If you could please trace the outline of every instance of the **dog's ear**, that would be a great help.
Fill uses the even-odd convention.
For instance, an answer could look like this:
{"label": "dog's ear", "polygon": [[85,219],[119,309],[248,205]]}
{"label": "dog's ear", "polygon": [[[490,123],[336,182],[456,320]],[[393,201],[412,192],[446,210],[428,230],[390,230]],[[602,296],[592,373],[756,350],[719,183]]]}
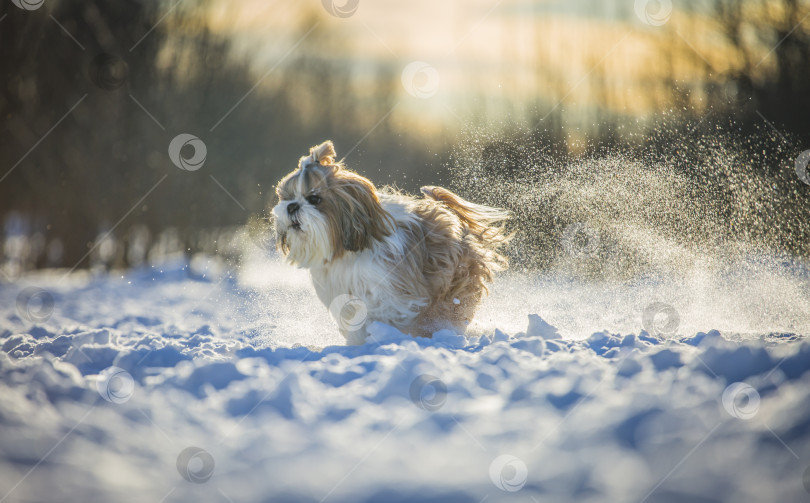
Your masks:
{"label": "dog's ear", "polygon": [[393,218],[382,206],[374,186],[370,181],[352,172],[340,178],[339,186],[335,187],[334,193],[337,198],[339,207],[338,216],[339,220],[340,236],[334,236],[335,256],[340,256],[344,250],[353,251],[358,251],[370,246],[373,239],[381,240],[392,233],[394,229]]}
{"label": "dog's ear", "polygon": [[331,165],[335,163],[336,153],[332,140],[327,140],[317,146],[310,148],[310,156],[315,163],[326,166]]}

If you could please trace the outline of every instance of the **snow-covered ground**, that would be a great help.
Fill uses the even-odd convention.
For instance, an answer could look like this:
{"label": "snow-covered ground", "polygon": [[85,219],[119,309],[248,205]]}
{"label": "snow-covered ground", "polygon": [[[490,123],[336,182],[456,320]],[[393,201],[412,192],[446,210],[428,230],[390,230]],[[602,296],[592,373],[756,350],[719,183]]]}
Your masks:
{"label": "snow-covered ground", "polygon": [[692,501],[810,501],[810,350],[810,278],[805,270],[784,264],[756,265],[722,277],[697,269],[681,277],[616,284],[574,281],[564,275],[507,274],[498,279],[466,338],[449,332],[416,341],[385,325],[372,326],[373,336],[365,346],[345,347],[334,322],[315,297],[305,273],[277,262],[256,257],[238,270],[204,258],[110,275],[49,271],[29,274],[0,288],[0,502],[35,501],[405,502]]}

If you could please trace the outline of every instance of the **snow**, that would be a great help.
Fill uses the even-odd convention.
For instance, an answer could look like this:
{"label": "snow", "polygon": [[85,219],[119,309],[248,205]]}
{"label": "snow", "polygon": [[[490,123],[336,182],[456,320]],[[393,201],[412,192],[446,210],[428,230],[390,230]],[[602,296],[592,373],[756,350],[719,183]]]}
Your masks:
{"label": "snow", "polygon": [[[189,265],[182,261],[116,274],[37,272],[0,287],[0,501],[348,501],[458,501],[807,501],[803,480],[810,481],[810,358],[807,272],[777,263],[734,275],[695,270],[678,278],[654,278],[623,284],[580,282],[559,274],[509,273],[498,278],[466,337],[446,330],[429,339],[413,339],[384,324],[372,324],[366,345],[345,346],[326,308],[316,299],[305,272],[280,263],[277,258],[255,257],[236,270],[212,258],[196,257]],[[647,310],[657,302],[671,306],[678,323]]]}

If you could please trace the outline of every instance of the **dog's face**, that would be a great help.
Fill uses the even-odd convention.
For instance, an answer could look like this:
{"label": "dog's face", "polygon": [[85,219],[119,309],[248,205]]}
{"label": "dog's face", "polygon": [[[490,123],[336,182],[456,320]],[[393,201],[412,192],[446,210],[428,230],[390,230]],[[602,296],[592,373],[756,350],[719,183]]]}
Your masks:
{"label": "dog's face", "polygon": [[300,159],[298,168],[280,181],[276,189],[279,201],[272,211],[274,217],[277,246],[289,262],[304,267],[311,267],[324,265],[348,252],[360,251],[370,246],[375,239],[380,240],[393,233],[393,218],[382,208],[374,185],[367,179],[344,168],[340,162],[336,162],[334,147],[330,140],[310,149],[310,155]]}

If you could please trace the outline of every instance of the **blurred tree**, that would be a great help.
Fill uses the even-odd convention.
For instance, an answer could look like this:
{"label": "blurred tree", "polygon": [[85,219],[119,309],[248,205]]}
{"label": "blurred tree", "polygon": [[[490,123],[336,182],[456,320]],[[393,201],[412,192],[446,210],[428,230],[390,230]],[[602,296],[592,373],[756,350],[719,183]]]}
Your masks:
{"label": "blurred tree", "polygon": [[[110,229],[119,248],[104,260],[127,266],[134,254],[124,251],[136,240],[139,248],[166,229],[178,229],[177,243],[183,250],[193,251],[202,245],[196,237],[204,229],[240,224],[273,202],[273,186],[311,145],[333,137],[345,153],[374,128],[368,142],[352,155],[374,151],[392,163],[386,182],[425,166],[428,153],[411,147],[383,124],[372,127],[393,108],[392,94],[399,75],[389,67],[371,67],[374,83],[371,94],[353,78],[353,67],[339,58],[323,56],[345,53],[342,40],[317,21],[322,11],[289,20],[299,28],[277,41],[281,48],[301,43],[284,62],[279,58],[265,69],[235,54],[226,35],[212,31],[206,16],[207,0],[171,4],[157,1],[62,1],[47,2],[35,11],[23,11],[4,1],[0,5],[0,105],[6,133],[0,136],[0,217],[24,214],[32,227],[27,232],[44,234],[46,241],[60,244],[62,266],[89,265],[88,253]],[[176,169],[166,152],[172,139],[180,133],[194,134],[206,144],[208,154],[202,169],[192,172]],[[46,265],[45,252],[39,251],[35,266]]]}

